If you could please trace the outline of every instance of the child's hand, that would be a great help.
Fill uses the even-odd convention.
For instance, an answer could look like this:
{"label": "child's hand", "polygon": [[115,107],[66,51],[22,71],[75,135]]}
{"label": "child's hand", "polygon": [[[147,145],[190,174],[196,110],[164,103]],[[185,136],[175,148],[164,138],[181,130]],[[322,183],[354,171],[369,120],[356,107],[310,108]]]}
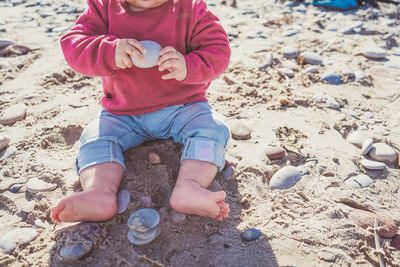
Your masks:
{"label": "child's hand", "polygon": [[133,65],[132,61],[130,57],[131,56],[133,56],[141,62],[144,58],[143,53],[147,52],[146,51],[142,44],[138,41],[134,39],[120,39],[117,43],[115,51],[115,63],[117,67],[123,69],[127,68],[131,68]]}
{"label": "child's hand", "polygon": [[182,81],[186,78],[187,72],[185,57],[174,48],[170,46],[163,48],[160,52],[160,57],[158,61],[159,71],[169,70],[167,71],[171,72],[161,77],[162,79],[167,80],[175,78],[178,81]]}

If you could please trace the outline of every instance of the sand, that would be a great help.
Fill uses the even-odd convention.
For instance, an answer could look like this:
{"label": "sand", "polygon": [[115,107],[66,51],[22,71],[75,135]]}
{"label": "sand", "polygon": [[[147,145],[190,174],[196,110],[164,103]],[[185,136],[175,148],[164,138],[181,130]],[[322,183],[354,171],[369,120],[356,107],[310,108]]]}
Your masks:
{"label": "sand", "polygon": [[[216,179],[226,192],[231,209],[229,217],[221,222],[188,214],[184,220],[172,212],[168,200],[178,172],[181,146],[171,140],[150,142],[129,150],[124,154],[127,170],[119,188],[130,191],[131,201],[126,211],[105,222],[53,224],[49,216],[49,207],[62,197],[81,190],[75,171],[75,156],[79,149],[79,138],[83,128],[100,112],[101,83],[98,78],[85,77],[71,70],[63,58],[58,41],[61,34],[72,25],[85,6],[85,1],[44,1],[39,2],[1,1],[0,37],[15,40],[14,48],[0,57],[0,113],[14,105],[24,103],[27,108],[27,116],[11,125],[0,125],[0,135],[11,138],[7,149],[16,148],[15,154],[0,161],[0,238],[15,229],[30,228],[37,229],[37,236],[27,243],[18,245],[10,254],[0,249],[0,266],[378,266],[378,257],[362,246],[374,247],[373,234],[359,226],[350,216],[355,209],[368,209],[392,221],[396,226],[400,226],[400,174],[398,162],[386,163],[385,170],[367,170],[361,166],[361,149],[348,142],[345,137],[357,130],[364,130],[373,135],[375,142],[383,142],[400,152],[400,51],[398,44],[400,34],[399,11],[395,5],[366,6],[352,11],[332,11],[289,1],[276,2],[268,0],[240,1],[233,7],[231,1],[207,1],[211,9],[220,19],[230,36],[232,55],[230,66],[208,89],[209,102],[232,126],[239,120],[249,127],[252,136],[246,140],[231,140],[227,148],[227,158],[236,164],[234,177],[227,182],[219,172]],[[126,222],[132,212],[149,206],[161,213],[160,234],[155,241],[142,247],[131,244],[126,237],[128,229]],[[269,178],[278,170],[288,165],[305,167],[309,170],[294,187],[283,190],[270,189]],[[281,54],[282,48],[290,45],[300,52],[309,51],[318,53],[324,61],[315,73],[303,73],[311,64],[302,65],[302,58],[288,59]],[[47,192],[29,193],[23,185],[18,194],[8,191],[13,184],[25,184],[33,177],[57,185],[57,189]],[[345,186],[344,181],[357,174],[365,174],[373,179],[373,185],[358,189]],[[382,246],[386,247],[384,256],[387,266],[400,266],[400,252],[389,248],[390,239],[381,239]],[[60,255],[62,250],[78,244],[84,253],[81,258],[68,261]],[[283,159],[269,160],[265,153],[269,145],[285,147],[286,154]],[[384,59],[369,59],[362,52],[374,46],[385,49],[386,55]],[[257,228],[262,234],[259,239],[249,242],[242,240],[240,234],[248,228]],[[322,76],[327,71],[339,74],[342,80],[339,86],[322,81]],[[149,152],[156,152],[161,157],[161,164],[149,163]],[[293,69],[293,78],[282,76],[282,68]],[[359,22],[363,24],[346,34],[342,31]],[[265,66],[271,53],[273,57],[270,66]],[[365,77],[350,75],[359,70]]]}

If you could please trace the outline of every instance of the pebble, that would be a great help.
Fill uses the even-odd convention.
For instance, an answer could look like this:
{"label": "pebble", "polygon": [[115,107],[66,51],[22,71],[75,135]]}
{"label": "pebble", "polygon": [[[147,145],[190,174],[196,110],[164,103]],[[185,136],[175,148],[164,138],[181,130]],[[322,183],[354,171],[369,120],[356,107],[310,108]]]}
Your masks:
{"label": "pebble", "polygon": [[381,59],[385,58],[387,54],[385,50],[381,48],[375,47],[368,47],[362,52],[364,56],[365,56],[372,59]]}
{"label": "pebble", "polygon": [[154,228],[145,232],[141,232],[133,230],[129,230],[127,236],[128,239],[131,243],[135,245],[142,246],[150,243],[156,239],[160,233],[160,230],[158,226]]}
{"label": "pebble", "polygon": [[11,231],[4,235],[0,238],[0,248],[6,253],[10,253],[20,244],[24,244],[28,243],[34,239],[35,239],[38,234],[37,230],[33,228],[19,228]]}
{"label": "pebble", "polygon": [[275,160],[284,158],[286,154],[286,150],[280,146],[268,146],[265,152],[269,160]]}
{"label": "pebble", "polygon": [[15,44],[15,41],[10,39],[2,38],[0,38],[0,49],[6,47],[10,45]]}
{"label": "pebble", "polygon": [[271,53],[267,53],[264,60],[265,63],[261,66],[259,68],[260,71],[264,70],[269,67],[272,66],[273,62],[273,54]]}
{"label": "pebble", "polygon": [[34,221],[34,225],[41,228],[45,228],[44,229],[49,227],[50,225],[46,220],[42,220],[38,218],[39,219],[37,219]]}
{"label": "pebble", "polygon": [[323,64],[323,60],[321,56],[319,54],[312,52],[307,51],[300,54],[302,55],[300,55],[303,59],[304,63],[308,64],[317,65],[321,65]]}
{"label": "pebble", "polygon": [[70,261],[75,261],[81,258],[92,250],[93,246],[93,242],[90,240],[84,239],[83,241],[79,242],[74,242],[71,244],[66,244],[60,249],[59,254],[61,261],[67,262]]}
{"label": "pebble", "polygon": [[6,109],[0,116],[0,124],[7,125],[11,125],[20,120],[24,118],[26,114],[26,108],[25,104],[17,104]]}
{"label": "pebble", "polygon": [[238,140],[246,140],[251,138],[251,130],[249,126],[242,121],[235,121],[230,127],[232,138]]}
{"label": "pebble", "polygon": [[11,146],[6,148],[1,151],[0,152],[0,159],[2,160],[12,157],[17,152],[17,148],[13,146]]}
{"label": "pebble", "polygon": [[159,54],[162,48],[159,44],[153,41],[149,40],[140,41],[140,42],[144,47],[146,49],[146,53],[142,54],[144,55],[144,60],[142,61],[137,60],[135,57],[131,56],[132,61],[134,65],[140,68],[148,68],[156,66],[159,58]]}
{"label": "pebble", "polygon": [[360,162],[360,163],[364,168],[372,170],[380,170],[385,168],[387,166],[384,163],[376,161],[374,161],[366,159],[362,159]]}
{"label": "pebble", "polygon": [[298,52],[297,48],[291,46],[287,46],[283,48],[282,47],[281,53],[282,51],[283,56],[289,58],[296,58],[298,54]]}
{"label": "pebble", "polygon": [[124,189],[124,190],[119,191],[117,195],[117,213],[120,214],[121,214],[126,211],[130,202],[130,195],[129,191]]}
{"label": "pebble", "polygon": [[254,228],[250,228],[241,233],[241,238],[245,241],[252,241],[256,240],[261,236],[261,232],[258,230]]}
{"label": "pebble", "polygon": [[158,154],[154,152],[150,152],[148,156],[149,162],[153,164],[159,164],[161,163],[161,159],[159,155]]}
{"label": "pebble", "polygon": [[293,36],[299,33],[297,32],[299,31],[292,29],[288,29],[290,30],[286,30],[284,33],[284,36],[288,37]]}
{"label": "pebble", "polygon": [[361,152],[362,155],[367,155],[371,149],[373,144],[373,139],[371,138],[367,138],[369,139],[366,139],[362,145]]}
{"label": "pebble", "polygon": [[1,151],[9,145],[10,140],[11,139],[5,136],[0,136],[0,151]]}
{"label": "pebble", "polygon": [[173,210],[171,210],[169,215],[172,221],[178,224],[180,224],[186,221],[186,214],[177,212]]}
{"label": "pebble", "polygon": [[55,190],[53,189],[57,188],[57,184],[51,184],[37,178],[31,178],[26,184],[26,190],[32,193],[45,192]]}
{"label": "pebble", "polygon": [[347,141],[352,144],[361,148],[364,143],[367,139],[373,138],[372,134],[368,133],[370,132],[359,130],[361,131],[356,131],[351,133],[347,138]]}
{"label": "pebble", "polygon": [[234,166],[228,166],[223,172],[223,177],[225,181],[227,181],[231,180],[231,179],[234,175],[235,174],[235,170]]}
{"label": "pebble", "polygon": [[10,193],[11,192],[14,193],[18,193],[20,189],[25,185],[23,184],[15,184],[13,185],[9,188]]}
{"label": "pebble", "polygon": [[159,214],[156,210],[148,208],[144,208],[133,213],[131,215],[129,218],[127,223],[129,228],[136,231],[141,232],[145,232],[155,227],[159,224],[160,218]]}
{"label": "pebble", "polygon": [[375,216],[378,220],[378,224],[383,227],[382,228],[378,230],[378,234],[383,238],[391,238],[395,236],[397,231],[397,227],[393,220],[390,219],[372,212],[362,210],[358,209],[352,209],[349,214],[349,218],[355,222],[356,224],[365,229],[369,227],[374,227],[374,224]]}
{"label": "pebble", "polygon": [[317,68],[319,67],[314,66],[310,66],[303,70],[303,73],[317,73],[319,69]]}
{"label": "pebble", "polygon": [[378,161],[388,161],[392,163],[393,162],[397,159],[397,154],[395,150],[391,147],[388,145],[384,143],[375,143],[377,144],[373,144],[369,153],[369,156],[374,159]]}
{"label": "pebble", "polygon": [[356,81],[362,81],[366,79],[368,77],[366,73],[362,71],[358,70],[359,71],[355,71],[354,73]]}
{"label": "pebble", "polygon": [[395,248],[396,250],[400,250],[400,230],[392,239],[390,243],[390,246]]}
{"label": "pebble", "polygon": [[286,77],[292,78],[294,77],[294,73],[292,69],[288,68],[279,68],[278,71],[279,74],[283,76],[288,76]]}
{"label": "pebble", "polygon": [[359,174],[359,175],[351,177],[344,182],[345,185],[354,188],[364,188],[370,186],[372,183],[373,185],[373,180],[368,176],[364,174]]}
{"label": "pebble", "polygon": [[271,188],[276,189],[287,189],[295,185],[301,178],[301,174],[296,167],[290,166],[286,166],[276,172],[272,177],[269,184]]}
{"label": "pebble", "polygon": [[335,73],[331,72],[327,72],[322,75],[322,80],[328,83],[329,84],[340,85],[342,83],[341,76]]}

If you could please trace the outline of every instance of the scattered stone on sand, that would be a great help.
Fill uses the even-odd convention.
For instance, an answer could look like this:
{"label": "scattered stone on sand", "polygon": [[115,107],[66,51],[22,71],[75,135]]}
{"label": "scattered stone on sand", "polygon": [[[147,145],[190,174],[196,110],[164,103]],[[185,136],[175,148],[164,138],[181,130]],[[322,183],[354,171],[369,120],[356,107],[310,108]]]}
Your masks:
{"label": "scattered stone on sand", "polygon": [[272,177],[269,184],[271,188],[276,189],[287,189],[293,187],[301,178],[301,174],[297,168],[293,166],[286,166],[276,172]]}
{"label": "scattered stone on sand", "polygon": [[291,58],[296,58],[298,54],[298,49],[294,47],[290,46],[287,46],[283,47],[281,51],[284,57]]}
{"label": "scattered stone on sand", "polygon": [[319,104],[325,104],[325,106],[329,108],[336,109],[340,108],[340,104],[339,103],[335,98],[325,94],[317,94],[313,96],[315,102]]}
{"label": "scattered stone on sand", "polygon": [[234,166],[228,166],[223,172],[223,177],[225,181],[229,181],[234,175],[235,174],[235,170]]}
{"label": "scattered stone on sand", "polygon": [[359,130],[351,133],[348,135],[347,140],[349,142],[352,144],[361,148],[364,143],[367,139],[373,138],[373,135],[370,133],[366,131]]}
{"label": "scattered stone on sand", "polygon": [[11,231],[4,235],[0,238],[0,247],[5,253],[9,253],[13,252],[16,247],[20,244],[24,244],[28,243],[34,239],[35,239],[38,234],[37,230],[33,228],[18,228]]}
{"label": "scattered stone on sand", "polygon": [[340,85],[342,83],[341,76],[335,73],[331,72],[328,71],[322,75],[322,80],[328,83],[329,84]]}
{"label": "scattered stone on sand", "polygon": [[250,127],[244,122],[242,121],[237,121],[233,122],[230,128],[231,132],[232,138],[238,140],[246,140],[251,138],[251,131]]}
{"label": "scattered stone on sand", "polygon": [[396,249],[396,250],[400,250],[400,231],[397,232],[397,233],[392,239],[390,243],[390,246]]}
{"label": "scattered stone on sand", "polygon": [[292,78],[294,77],[294,73],[292,69],[288,68],[280,68],[279,67],[278,72],[280,75],[285,77],[286,75],[288,78]]}
{"label": "scattered stone on sand", "polygon": [[393,162],[397,159],[397,154],[395,150],[390,146],[384,143],[375,143],[377,144],[373,144],[369,153],[369,156],[374,159],[378,161],[388,161],[392,163]]}
{"label": "scattered stone on sand", "polygon": [[59,254],[60,260],[63,262],[72,262],[77,260],[81,258],[92,250],[93,246],[93,242],[92,241],[85,238],[80,238],[80,240],[78,241],[72,241],[68,242],[60,249]]}
{"label": "scattered stone on sand", "polygon": [[385,50],[381,48],[375,47],[369,47],[367,48],[366,48],[362,51],[363,55],[369,58],[374,59],[381,59],[385,58],[387,54],[386,50]]}
{"label": "scattered stone on sand", "polygon": [[359,70],[354,72],[356,81],[361,81],[365,80],[368,76],[365,72]]}
{"label": "scattered stone on sand", "polygon": [[368,176],[364,174],[359,174],[359,175],[348,178],[344,183],[345,185],[354,188],[362,188],[370,186],[372,183],[373,185],[373,180]]}
{"label": "scattered stone on sand", "polygon": [[19,190],[26,185],[22,184],[15,184],[13,185],[12,185],[9,189],[10,192],[14,193],[18,193],[22,191],[23,190]]}
{"label": "scattered stone on sand", "polygon": [[159,156],[160,155],[154,152],[150,152],[148,156],[149,162],[153,164],[160,164],[161,162],[161,157]]}
{"label": "scattered stone on sand", "polygon": [[119,191],[117,194],[117,213],[119,214],[123,214],[121,213],[125,212],[129,205],[130,201],[130,195],[129,191],[124,189],[124,190]]}
{"label": "scattered stone on sand", "polygon": [[25,104],[17,104],[15,105],[10,107],[5,110],[0,116],[0,124],[6,125],[10,125],[14,124],[17,121],[21,120],[25,117],[26,113],[26,108]]}
{"label": "scattered stone on sand", "polygon": [[260,71],[264,70],[271,66],[272,66],[273,62],[273,54],[271,53],[267,53],[264,60],[265,63],[261,66],[259,68]]}
{"label": "scattered stone on sand", "polygon": [[383,238],[391,238],[395,236],[397,231],[397,227],[395,223],[395,222],[390,219],[380,215],[368,211],[357,209],[353,209],[349,214],[349,218],[355,222],[356,224],[365,229],[369,227],[374,227],[374,224],[375,216],[378,220],[378,225],[383,227],[378,230],[378,234]]}
{"label": "scattered stone on sand", "polygon": [[178,224],[181,224],[185,222],[186,220],[186,214],[177,212],[173,210],[171,210],[169,214],[170,217],[172,221]]}
{"label": "scattered stone on sand", "polygon": [[34,221],[34,225],[40,228],[44,228],[45,229],[49,227],[51,225],[45,220],[43,220],[39,218]]}
{"label": "scattered stone on sand", "polygon": [[0,152],[9,145],[10,140],[11,139],[5,136],[0,136]]}
{"label": "scattered stone on sand", "polygon": [[268,146],[266,149],[265,153],[269,160],[275,160],[284,158],[286,154],[286,150],[280,146]]}
{"label": "scattered stone on sand", "polygon": [[307,67],[307,68],[303,70],[303,73],[317,73],[319,70],[320,69],[316,66],[311,66]]}
{"label": "scattered stone on sand", "polygon": [[331,171],[324,171],[321,175],[325,177],[331,177],[335,176],[335,173]]}
{"label": "scattered stone on sand", "polygon": [[10,146],[0,151],[0,159],[2,160],[12,157],[17,152],[17,148],[13,146]]}
{"label": "scattered stone on sand", "polygon": [[141,61],[137,60],[134,56],[131,56],[132,61],[134,65],[140,68],[150,68],[156,66],[159,58],[159,54],[162,48],[159,44],[153,41],[149,40],[140,41],[140,43],[145,47],[146,51],[143,55],[145,60]]}
{"label": "scattered stone on sand", "polygon": [[370,159],[362,159],[360,162],[360,163],[364,168],[372,170],[380,170],[385,168],[387,166],[384,163],[376,161],[368,160]]}
{"label": "scattered stone on sand", "polygon": [[0,38],[0,49],[7,47],[7,46],[15,44],[15,41],[10,39],[2,38]]}
{"label": "scattered stone on sand", "polygon": [[139,232],[145,232],[151,229],[152,229],[158,225],[160,221],[160,216],[158,212],[156,210],[148,208],[144,208],[132,213],[127,222],[129,228]]}
{"label": "scattered stone on sand", "polygon": [[373,139],[371,138],[367,139],[366,139],[363,144],[361,150],[361,154],[363,155],[367,155],[371,149],[373,144]]}
{"label": "scattered stone on sand", "polygon": [[250,228],[241,233],[241,237],[244,241],[248,241],[247,242],[256,240],[261,236],[261,232],[258,230],[254,228]]}
{"label": "scattered stone on sand", "polygon": [[55,190],[53,189],[57,188],[57,184],[54,184],[48,183],[40,179],[36,178],[31,178],[26,184],[26,190],[30,192],[31,193],[45,192]]}
{"label": "scattered stone on sand", "polygon": [[323,63],[323,60],[321,56],[318,54],[313,52],[307,51],[302,53],[301,52],[300,56],[302,60],[305,64],[320,65],[324,64]]}
{"label": "scattered stone on sand", "polygon": [[156,239],[160,233],[160,230],[158,226],[145,232],[136,231],[131,229],[131,230],[128,231],[127,237],[130,242],[135,245],[142,246],[150,243]]}

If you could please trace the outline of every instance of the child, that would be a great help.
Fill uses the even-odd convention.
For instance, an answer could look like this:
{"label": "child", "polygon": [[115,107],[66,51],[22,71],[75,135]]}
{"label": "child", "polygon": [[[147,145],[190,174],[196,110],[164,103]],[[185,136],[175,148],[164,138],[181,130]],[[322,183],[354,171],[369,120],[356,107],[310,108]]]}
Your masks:
{"label": "child", "polygon": [[[61,38],[61,46],[68,64],[77,71],[85,75],[102,77],[104,95],[100,102],[104,108],[98,117],[85,128],[80,139],[81,147],[76,160],[76,165],[83,191],[73,194],[62,199],[51,209],[51,217],[56,222],[100,221],[109,219],[115,215],[117,208],[116,194],[122,177],[126,169],[122,152],[149,140],[172,138],[184,146],[181,159],[181,166],[170,200],[171,207],[179,212],[214,218],[220,221],[228,216],[230,206],[224,201],[227,194],[223,191],[213,192],[206,189],[224,165],[224,150],[230,135],[227,127],[209,105],[205,95],[211,81],[220,75],[228,67],[230,56],[230,49],[227,35],[215,16],[208,10],[204,0],[88,0],[88,8],[79,18],[74,27]],[[130,57],[142,61],[146,52],[140,40],[152,40],[163,46],[157,66],[145,69],[134,66]]]}

